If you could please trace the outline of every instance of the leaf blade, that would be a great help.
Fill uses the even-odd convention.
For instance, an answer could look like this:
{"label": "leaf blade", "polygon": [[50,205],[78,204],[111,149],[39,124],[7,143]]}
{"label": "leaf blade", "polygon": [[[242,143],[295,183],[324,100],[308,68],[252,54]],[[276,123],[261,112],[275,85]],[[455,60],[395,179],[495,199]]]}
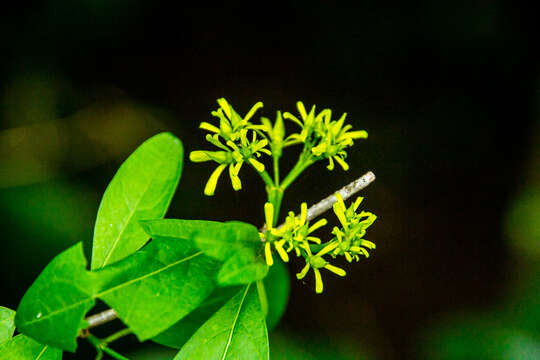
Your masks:
{"label": "leaf blade", "polygon": [[62,350],[41,344],[29,337],[21,334],[19,334],[1,345],[0,346],[0,360],[11,360],[15,359],[20,360],[61,360],[62,356]]}
{"label": "leaf blade", "polygon": [[[188,242],[179,242],[175,239],[163,238],[156,238],[152,243],[121,263],[114,264],[102,270],[104,277],[110,279],[101,292],[95,295],[115,309],[120,319],[133,330],[138,339],[143,341],[157,335],[171,326],[195,309],[211,292],[215,286],[214,278],[218,265],[216,261],[206,256]],[[125,276],[126,272],[130,274],[127,282]]]}
{"label": "leaf blade", "polygon": [[204,324],[182,348],[174,360],[185,359],[253,359],[255,353],[258,359],[269,359],[268,336],[264,316],[261,310],[255,285],[249,284],[242,289]]}
{"label": "leaf blade", "polygon": [[12,338],[15,328],[14,317],[15,319],[15,311],[4,307],[0,306],[0,345],[6,341]]}
{"label": "leaf blade", "polygon": [[87,271],[81,243],[76,245],[57,256],[38,277],[21,300],[15,319],[17,325],[20,331],[48,345],[71,351],[76,350],[76,339],[80,329],[87,327],[83,317],[95,303],[95,298],[100,298],[116,310],[120,318],[132,329],[139,339],[147,339],[165,330],[190,312],[203,301],[215,286],[214,276],[219,264],[214,260],[205,256],[190,242],[180,242],[175,239],[158,238],[128,258],[97,271]]}
{"label": "leaf blade", "polygon": [[15,322],[19,331],[45,344],[71,351],[76,351],[76,338],[80,329],[84,327],[83,319],[87,311],[94,306],[95,302],[93,295],[96,291],[98,285],[86,270],[86,260],[83,253],[82,243],[78,243],[60,254],[50,262],[26,292],[19,305],[15,318]]}
{"label": "leaf blade", "polygon": [[104,194],[98,212],[94,232],[91,266],[93,270],[98,269],[122,259],[134,252],[147,242],[148,236],[137,222],[142,219],[153,219],[163,217],[169,205],[180,178],[182,170],[183,147],[179,139],[168,133],[161,133],[147,140],[135,150],[121,166],[111,181]]}

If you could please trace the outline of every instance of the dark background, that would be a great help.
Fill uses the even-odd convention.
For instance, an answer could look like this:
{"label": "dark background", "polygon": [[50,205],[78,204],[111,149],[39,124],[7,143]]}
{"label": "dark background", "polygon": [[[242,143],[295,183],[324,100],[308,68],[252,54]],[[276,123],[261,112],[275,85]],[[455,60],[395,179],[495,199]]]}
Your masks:
{"label": "dark background", "polygon": [[[209,120],[217,98],[225,96],[242,115],[259,99],[266,104],[261,113],[272,118],[277,110],[296,112],[295,101],[331,108],[336,117],[345,111],[354,129],[366,129],[370,136],[349,151],[350,171],[326,171],[324,163],[313,166],[286,193],[283,210],[297,210],[301,201],[313,203],[371,169],[378,178],[364,193],[363,207],[380,216],[367,235],[378,245],[371,258],[346,267],[348,274],[345,279],[325,275],[325,293],[316,296],[311,277],[304,283],[293,279],[302,264],[291,263],[291,300],[270,350],[277,354],[295,341],[295,352],[321,348],[304,358],[351,358],[468,358],[477,341],[488,343],[475,358],[506,358],[492,344],[509,341],[507,334],[520,334],[520,340],[507,346],[526,351],[540,349],[538,338],[538,309],[537,291],[532,292],[532,305],[522,305],[519,289],[538,286],[538,231],[521,235],[529,241],[525,247],[513,246],[512,235],[527,221],[530,230],[540,226],[537,213],[518,211],[519,199],[538,199],[539,64],[535,12],[510,1],[439,2],[366,2],[355,7],[322,4],[275,6],[257,2],[243,7],[187,8],[177,2],[167,6],[138,1],[54,1],[19,4],[1,14],[0,111],[0,213],[3,235],[0,242],[1,304],[15,309],[24,292],[46,264],[63,249],[80,240],[90,241],[99,198],[121,162],[144,139],[165,129],[181,138],[187,152],[208,147],[198,123]],[[247,168],[241,172],[245,190],[234,194],[224,176],[213,199],[201,194],[213,166],[185,161],[183,177],[167,217],[246,221],[257,225],[263,222],[264,186]],[[119,348],[137,347],[135,339],[126,339]],[[499,325],[508,332],[492,334],[487,330]],[[514,311],[529,313],[526,326]],[[473,337],[463,332],[476,326]]]}

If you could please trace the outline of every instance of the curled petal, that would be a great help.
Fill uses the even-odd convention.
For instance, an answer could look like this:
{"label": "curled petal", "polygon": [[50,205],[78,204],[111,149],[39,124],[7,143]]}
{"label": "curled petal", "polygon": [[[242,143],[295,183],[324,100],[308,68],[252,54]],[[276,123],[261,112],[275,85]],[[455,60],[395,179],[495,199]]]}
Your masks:
{"label": "curled petal", "polygon": [[273,264],[273,260],[271,250],[271,246],[270,242],[267,241],[265,245],[265,254],[266,262],[268,266],[272,266]]}
{"label": "curled petal", "polygon": [[307,263],[301,271],[301,272],[296,274],[297,279],[302,279],[306,276],[308,272],[310,267],[309,263]]}
{"label": "curled petal", "polygon": [[229,104],[225,98],[221,98],[217,100],[217,101],[219,105],[223,110],[229,119],[232,117],[231,108]]}
{"label": "curled petal", "polygon": [[211,175],[205,187],[204,192],[205,195],[210,196],[214,195],[215,190],[217,183],[218,180],[221,174],[227,165],[226,164],[222,164],[217,167]]}
{"label": "curled petal", "polygon": [[348,171],[349,169],[349,165],[339,156],[334,156],[334,158],[340,165],[343,169],[344,171]]}
{"label": "curled petal", "polygon": [[245,121],[248,121],[254,115],[257,110],[263,107],[263,103],[259,101],[254,105],[253,106],[250,110],[246,115],[244,118]]}
{"label": "curled petal", "polygon": [[307,218],[307,202],[306,204],[305,202],[301,204],[301,210],[299,226],[303,226],[306,222]]}
{"label": "curled petal", "polygon": [[273,227],[274,208],[272,203],[268,202],[264,204],[264,211],[266,224],[268,229],[272,229]]}
{"label": "curled petal", "polygon": [[318,269],[314,269],[315,278],[316,286],[316,293],[320,294],[321,293],[323,292],[323,284],[321,275],[319,270]]}
{"label": "curled petal", "polygon": [[330,264],[327,264],[324,268],[342,277],[346,275],[346,271],[338,267],[334,266]]}
{"label": "curled petal", "polygon": [[200,126],[198,126],[202,129],[216,133],[219,133],[220,131],[220,129],[213,125],[207,122],[201,122]]}
{"label": "curled petal", "polygon": [[338,245],[338,243],[336,242],[331,242],[316,254],[318,255],[316,256],[320,257],[330,252],[335,249]]}
{"label": "curled petal", "polygon": [[208,155],[206,151],[203,151],[200,150],[196,151],[192,151],[189,156],[190,160],[193,162],[203,162],[212,160]]}
{"label": "curled petal", "polygon": [[263,172],[265,169],[265,165],[260,162],[254,159],[254,158],[247,159],[253,167],[259,172]]}
{"label": "curled petal", "polygon": [[284,241],[276,241],[274,244],[275,247],[278,252],[281,258],[284,262],[288,262],[289,260],[289,258],[287,252],[283,249],[283,245],[282,247]]}
{"label": "curled petal", "polygon": [[230,166],[229,164],[229,174],[230,176],[233,189],[236,191],[240,190],[242,187],[240,177],[239,179],[238,174],[235,170],[235,166],[231,164]]}
{"label": "curled petal", "polygon": [[310,233],[320,228],[321,227],[325,226],[327,224],[327,220],[323,218],[324,219],[321,219],[311,226],[309,227],[308,232],[309,233]]}
{"label": "curled petal", "polygon": [[331,171],[334,169],[334,162],[332,157],[329,157],[328,160],[329,160],[329,164],[327,165],[327,169]]}
{"label": "curled petal", "polygon": [[304,105],[301,101],[298,101],[297,104],[297,108],[302,118],[303,119],[305,120],[308,116]]}

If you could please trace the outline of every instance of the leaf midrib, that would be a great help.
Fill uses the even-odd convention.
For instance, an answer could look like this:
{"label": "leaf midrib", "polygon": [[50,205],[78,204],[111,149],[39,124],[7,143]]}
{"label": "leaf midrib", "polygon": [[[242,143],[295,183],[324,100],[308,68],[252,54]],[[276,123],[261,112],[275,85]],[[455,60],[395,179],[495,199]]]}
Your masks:
{"label": "leaf midrib", "polygon": [[225,360],[228,350],[229,347],[232,340],[232,336],[240,313],[242,309],[244,301],[251,285],[251,283],[246,286],[246,289],[242,297],[241,301],[239,305],[238,310],[232,324],[227,343],[223,353],[222,360]]}
{"label": "leaf midrib", "polygon": [[[133,211],[130,211],[130,213],[124,227],[122,229],[114,241],[111,247],[109,252],[103,261],[103,262],[99,268],[101,268],[106,265],[115,249],[118,244],[120,239],[127,227],[135,213],[139,204],[142,200],[148,191],[152,183],[154,182],[155,176],[152,177],[145,188],[142,194],[136,202],[133,207]],[[160,160],[158,168],[159,170],[163,165],[164,161]],[[159,171],[155,171],[154,175],[159,173]],[[169,157],[164,157],[167,158]]]}
{"label": "leaf midrib", "polygon": [[23,326],[30,325],[37,322],[42,321],[49,318],[83,304],[89,300],[93,300],[109,293],[118,289],[129,285],[138,281],[140,281],[164,271],[183,262],[190,260],[202,254],[202,250],[196,253],[160,268],[149,273],[134,279],[132,279],[123,283],[108,289],[92,295],[87,299],[79,301],[61,309],[52,312],[37,319],[22,323]]}

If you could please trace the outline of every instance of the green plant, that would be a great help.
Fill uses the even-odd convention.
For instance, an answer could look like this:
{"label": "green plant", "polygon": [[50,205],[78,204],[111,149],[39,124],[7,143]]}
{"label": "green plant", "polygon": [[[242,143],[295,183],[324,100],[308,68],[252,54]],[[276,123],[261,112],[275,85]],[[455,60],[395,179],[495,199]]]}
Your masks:
{"label": "green plant", "polygon": [[[0,359],[60,359],[63,350],[76,351],[78,338],[85,338],[96,347],[98,360],[105,354],[117,359],[126,359],[110,348],[108,344],[132,332],[140,341],[151,340],[180,350],[175,359],[244,359],[269,357],[268,332],[278,321],[286,306],[288,294],[288,276],[283,264],[291,254],[303,259],[305,266],[296,278],[303,279],[311,269],[314,273],[316,293],[323,292],[321,268],[345,277],[344,270],[330,263],[335,257],[344,256],[348,262],[369,256],[368,250],[376,246],[364,238],[367,229],[377,217],[371,213],[357,210],[363,198],[358,198],[347,208],[345,200],[375,179],[371,172],[308,209],[307,204],[302,202],[299,217],[290,211],[282,224],[278,226],[281,202],[286,190],[302,172],[317,161],[328,159],[328,170],[333,170],[336,162],[347,171],[346,150],[355,140],[367,138],[366,131],[353,131],[345,122],[346,114],[334,121],[328,108],[316,115],[314,105],[309,112],[298,102],[299,117],[287,112],[278,112],[274,123],[263,117],[258,125],[250,120],[263,103],[258,103],[242,118],[225,99],[218,99],[219,108],[211,114],[219,119],[219,127],[203,121],[201,128],[210,132],[205,139],[220,150],[212,151],[200,150],[189,153],[193,162],[211,161],[218,164],[203,189],[206,195],[213,195],[222,172],[227,168],[233,189],[239,190],[243,187],[239,176],[243,163],[255,169],[266,185],[267,200],[264,206],[265,225],[259,230],[253,225],[241,222],[221,222],[198,220],[163,219],[182,173],[183,149],[181,141],[168,133],[159,134],[146,141],[123,163],[106,190],[97,214],[89,269],[81,242],[64,251],[49,263],[24,295],[16,312],[0,307]],[[309,223],[332,206],[341,226],[333,228],[332,238],[324,242],[312,234],[328,222],[324,219]],[[302,148],[297,162],[285,177],[281,178],[279,163],[284,149],[299,144]],[[103,339],[96,338],[91,329],[117,317],[128,327]],[[97,301],[102,301],[112,309],[86,317]],[[299,126],[300,131],[286,136],[284,118]],[[264,154],[272,158],[273,172],[271,177],[261,159]],[[15,324],[20,334],[14,337]]]}

